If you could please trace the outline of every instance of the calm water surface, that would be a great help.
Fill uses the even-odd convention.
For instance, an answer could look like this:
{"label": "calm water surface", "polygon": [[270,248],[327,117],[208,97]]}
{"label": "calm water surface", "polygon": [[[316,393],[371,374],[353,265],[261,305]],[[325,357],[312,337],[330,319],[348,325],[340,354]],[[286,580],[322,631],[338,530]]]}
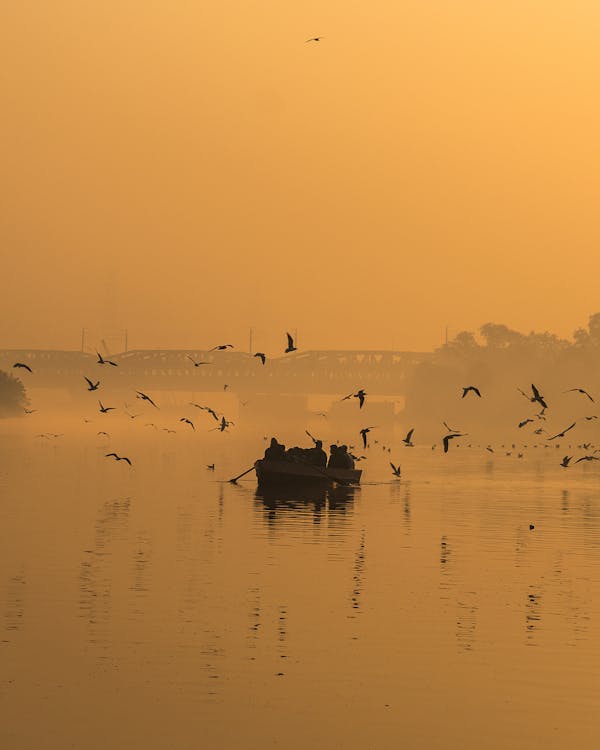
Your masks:
{"label": "calm water surface", "polygon": [[[445,456],[426,447],[393,451],[403,468],[403,479],[393,481],[385,454],[372,447],[361,487],[303,497],[259,496],[252,474],[235,486],[223,481],[250,465],[265,443],[224,435],[203,437],[154,431],[112,435],[110,440],[91,432],[47,439],[3,426],[0,447],[0,748],[307,748],[596,748],[600,737],[600,468],[587,464],[560,470],[561,451],[537,449],[520,458],[464,448]],[[111,449],[132,457],[134,469],[103,457]]]}

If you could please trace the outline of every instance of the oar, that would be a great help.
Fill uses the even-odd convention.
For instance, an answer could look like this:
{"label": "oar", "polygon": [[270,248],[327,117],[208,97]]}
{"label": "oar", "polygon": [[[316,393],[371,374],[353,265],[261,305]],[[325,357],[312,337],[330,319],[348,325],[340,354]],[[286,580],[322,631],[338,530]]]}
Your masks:
{"label": "oar", "polygon": [[238,481],[237,480],[249,473],[255,469],[255,468],[254,464],[253,466],[237,476],[227,481],[234,484]]}

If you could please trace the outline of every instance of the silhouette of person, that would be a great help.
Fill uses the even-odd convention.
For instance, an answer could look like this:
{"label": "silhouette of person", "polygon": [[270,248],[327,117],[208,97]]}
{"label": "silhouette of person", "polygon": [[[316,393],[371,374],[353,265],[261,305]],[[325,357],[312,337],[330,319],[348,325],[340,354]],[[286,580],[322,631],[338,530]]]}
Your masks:
{"label": "silhouette of person", "polygon": [[281,461],[285,460],[285,456],[286,450],[285,445],[279,444],[276,438],[272,436],[269,447],[265,451],[264,460],[271,461]]}

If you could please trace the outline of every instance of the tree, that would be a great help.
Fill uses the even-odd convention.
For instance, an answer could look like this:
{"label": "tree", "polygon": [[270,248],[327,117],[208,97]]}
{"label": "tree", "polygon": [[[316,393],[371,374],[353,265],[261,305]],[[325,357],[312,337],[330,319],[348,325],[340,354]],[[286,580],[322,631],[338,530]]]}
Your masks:
{"label": "tree", "polygon": [[21,381],[10,374],[0,370],[0,417],[12,416],[20,413],[22,414],[24,409],[27,405],[28,401],[25,389]]}

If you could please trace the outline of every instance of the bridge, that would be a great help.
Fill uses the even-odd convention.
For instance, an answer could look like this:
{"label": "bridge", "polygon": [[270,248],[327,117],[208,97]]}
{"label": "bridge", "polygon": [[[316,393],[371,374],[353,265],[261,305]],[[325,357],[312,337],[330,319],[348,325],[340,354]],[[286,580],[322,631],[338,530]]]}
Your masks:
{"label": "bridge", "polygon": [[[430,358],[433,353],[382,350],[314,351],[299,351],[261,363],[260,359],[245,353],[233,351],[171,350],[133,350],[109,356],[118,366],[98,365],[96,354],[74,351],[9,349],[0,351],[0,369],[17,374],[28,388],[64,389],[75,392],[82,391],[82,378],[102,379],[104,385],[116,389],[146,389],[154,391],[221,392],[226,388],[233,393],[256,394],[337,394],[364,388],[372,395],[403,395],[407,378],[416,366]],[[15,361],[27,364],[34,373],[11,369]],[[193,361],[206,363],[195,367]]]}

